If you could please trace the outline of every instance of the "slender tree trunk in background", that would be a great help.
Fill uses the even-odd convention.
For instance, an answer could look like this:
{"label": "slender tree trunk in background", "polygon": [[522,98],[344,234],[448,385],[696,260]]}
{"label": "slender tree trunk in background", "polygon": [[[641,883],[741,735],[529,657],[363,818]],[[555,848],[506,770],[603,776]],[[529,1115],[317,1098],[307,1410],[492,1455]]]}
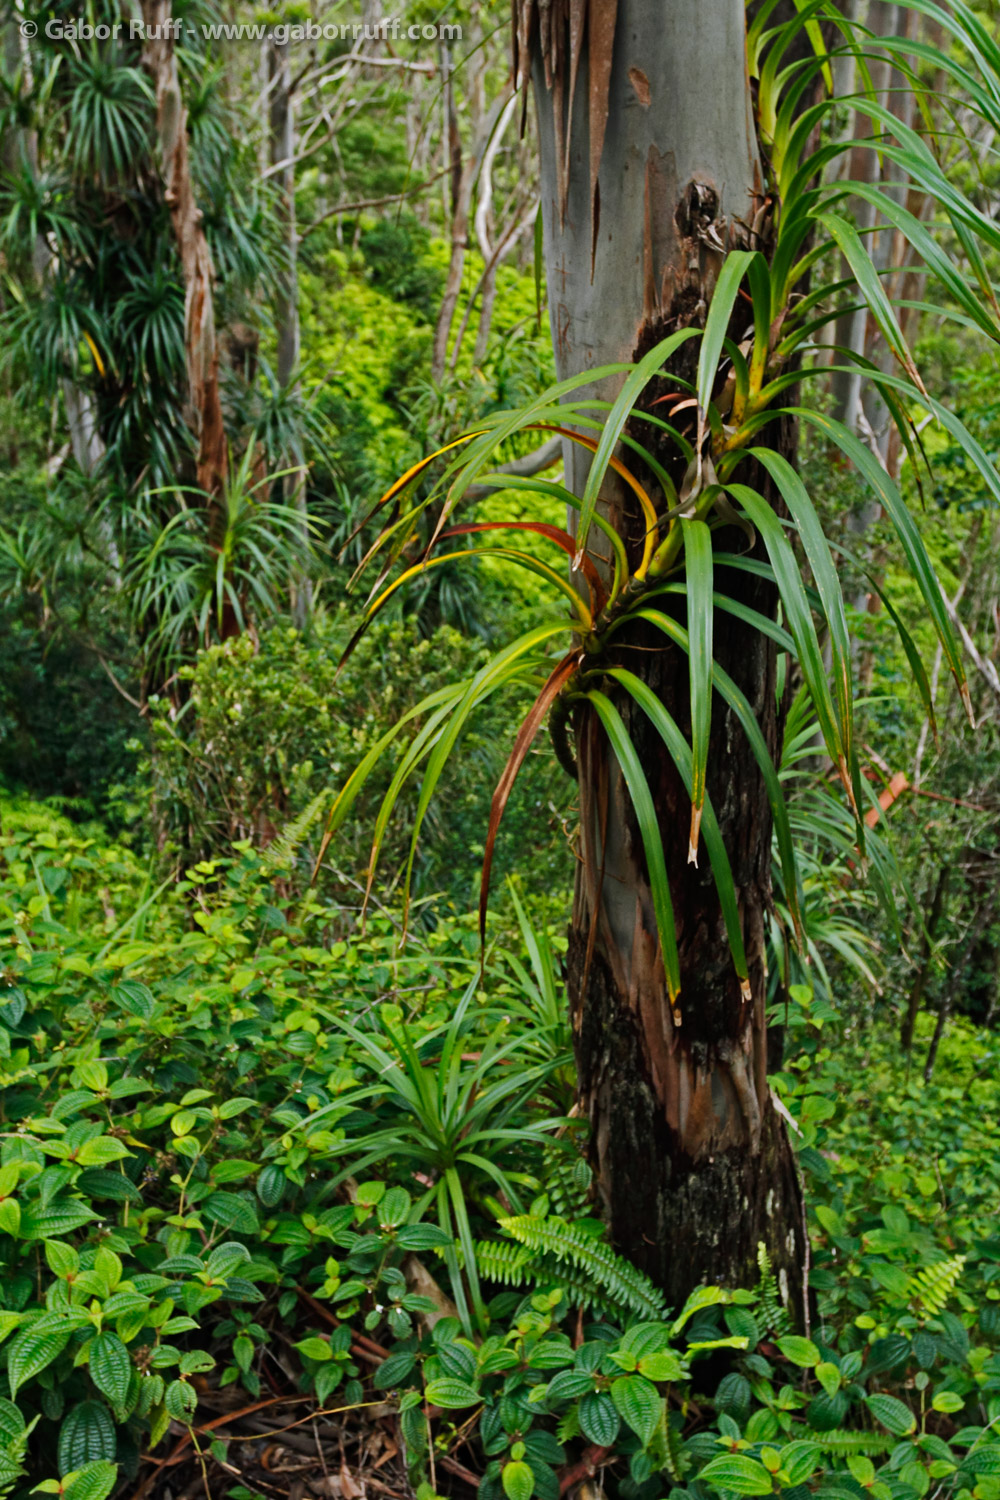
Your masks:
{"label": "slender tree trunk in background", "polygon": [[[270,55],[270,141],[272,166],[283,163],[278,179],[280,192],[278,209],[284,233],[286,262],[276,278],[274,300],[277,329],[277,381],[282,390],[288,390],[297,377],[300,354],[300,326],[297,266],[298,240],[295,200],[295,176],[296,132],[295,109],[288,47],[272,43]],[[285,502],[295,504],[302,515],[304,557],[309,542],[307,496],[301,444],[297,439],[288,457],[289,466],[296,466],[301,471],[286,475],[282,482]],[[293,622],[299,630],[304,629],[310,617],[312,602],[311,580],[303,567],[290,581]]]}
{"label": "slender tree trunk in background", "polygon": [[909,1060],[911,1054],[916,1021],[932,963],[934,938],[939,925],[946,895],[950,871],[947,866],[941,868],[935,887],[930,910],[925,925],[925,932],[921,965],[908,998],[907,1009],[901,1026],[900,1043]]}
{"label": "slender tree trunk in background", "polygon": [[[798,1315],[807,1255],[799,1180],[782,1121],[773,1105],[766,1078],[765,925],[770,895],[771,818],[763,784],[741,730],[715,698],[708,784],[740,894],[751,991],[746,999],[733,971],[711,873],[686,864],[690,802],[656,735],[638,711],[606,685],[636,742],[655,799],[677,917],[682,986],[678,1008],[669,1005],[642,847],[618,765],[595,719],[581,714],[575,725],[580,784],[581,844],[568,959],[569,996],[575,1034],[581,1101],[590,1121],[592,1158],[615,1245],[652,1276],[675,1303],[700,1282],[749,1283],[757,1278],[757,1244],[768,1246],[785,1297]],[[532,67],[540,134],[545,257],[552,331],[560,378],[612,360],[631,361],[679,326],[701,323],[727,249],[758,243],[749,228],[762,205],[762,183],[745,62],[745,21],[742,1],[590,0],[543,7],[521,0],[517,13],[519,71]],[[714,655],[748,695],[772,750],[778,746],[774,647],[717,615]],[[620,659],[653,686],[685,732],[689,729],[687,656],[636,631]],[[720,572],[718,586],[771,614],[776,603],[763,580]],[[640,531],[625,495],[609,486],[603,502],[633,554]],[[578,494],[587,469],[575,445],[566,445],[567,482]],[[698,346],[682,348],[678,371],[690,378]],[[646,393],[649,401],[671,387],[664,379]],[[793,434],[785,430],[779,441],[794,456]]]}
{"label": "slender tree trunk in background", "polygon": [[973,917],[961,950],[952,970],[948,985],[940,999],[937,1020],[927,1056],[923,1073],[925,1084],[931,1081],[938,1051],[970,957],[977,940],[992,918],[993,908],[991,903],[984,900]]}
{"label": "slender tree trunk in background", "polygon": [[[185,290],[185,337],[191,424],[198,440],[197,483],[213,500],[222,494],[227,474],[228,450],[220,398],[213,295],[214,269],[195,196],[190,166],[186,111],[180,89],[171,15],[171,0],[146,0],[144,13],[147,39],[144,44],[144,61],[155,87],[158,143],[165,196],[180,257]],[[221,509],[213,505],[215,524],[221,524]]]}
{"label": "slender tree trunk in background", "polygon": [[[105,454],[105,445],[100,431],[96,404],[92,392],[64,377],[61,386],[71,451],[82,474],[91,477]],[[25,126],[9,125],[0,142],[0,163],[6,173],[15,176],[26,170],[37,180],[39,173],[38,138],[36,131]],[[12,77],[20,70],[25,73],[31,65],[27,42],[12,23],[4,29],[4,59],[6,72]],[[52,252],[43,236],[37,235],[32,250],[35,271],[40,283],[53,264]],[[99,527],[113,573],[116,577],[120,561],[112,530],[106,521]]]}
{"label": "slender tree trunk in background", "polygon": [[449,170],[446,180],[446,204],[449,209],[451,248],[449,264],[432,347],[431,374],[433,380],[440,381],[445,373],[448,341],[459,298],[468,244],[468,227],[473,181],[472,159],[463,167],[461,137],[454,103],[450,47],[443,41],[440,46],[442,71],[443,153]]}
{"label": "slender tree trunk in background", "polygon": [[[831,375],[835,416],[868,444],[893,477],[898,477],[902,452],[895,424],[878,388],[870,381],[862,382],[861,370],[840,368]],[[876,220],[875,208],[863,199],[850,204],[858,227],[890,298],[917,298],[921,289],[921,277],[907,269],[912,253],[904,237],[886,226],[870,234]],[[877,185],[893,194],[918,218],[925,214],[930,201],[926,194],[902,186],[900,169],[867,147],[859,146],[843,157],[846,175],[855,181]],[[834,326],[834,343],[871,359],[881,371],[894,372],[896,360],[866,309],[841,316]],[[853,19],[866,25],[875,38],[914,36],[918,18],[914,11],[886,0],[852,0]],[[869,70],[877,101],[910,125],[914,99],[903,75],[892,66],[890,55],[876,51],[869,57]],[[866,495],[845,522],[851,547],[878,573],[872,557],[871,527],[881,518],[882,508],[878,501]],[[867,690],[874,667],[874,655],[858,642],[854,648],[860,686]],[[881,607],[878,595],[862,580],[850,602],[859,611],[877,612]],[[868,115],[854,112],[853,135],[861,141],[873,135],[873,123]],[[904,330],[909,318],[909,309],[901,308],[898,315]],[[834,353],[834,363],[843,366],[846,361]],[[850,275],[846,262],[842,262],[844,276]],[[862,80],[855,77],[854,88],[861,87]]]}
{"label": "slender tree trunk in background", "polygon": [[452,85],[452,64],[450,48],[442,42],[441,54],[444,119],[444,152],[448,171],[447,214],[450,225],[451,254],[432,346],[431,378],[439,382],[445,375],[449,340],[460,298],[469,240],[470,220],[474,189],[483,158],[509,100],[508,91],[502,90],[486,111],[484,90],[484,68],[480,67],[469,87],[469,105],[468,152],[464,152]]}
{"label": "slender tree trunk in background", "polygon": [[78,387],[67,379],[62,382],[63,398],[73,456],[81,471],[88,476],[92,475],[105,454],[105,446],[99,430],[97,415],[91,393]]}

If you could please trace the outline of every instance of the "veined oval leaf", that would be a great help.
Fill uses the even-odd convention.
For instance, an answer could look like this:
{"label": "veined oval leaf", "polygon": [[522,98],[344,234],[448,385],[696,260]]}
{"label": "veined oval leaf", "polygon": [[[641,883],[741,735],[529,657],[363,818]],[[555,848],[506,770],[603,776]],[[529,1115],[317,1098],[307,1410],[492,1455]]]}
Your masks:
{"label": "veined oval leaf", "polygon": [[89,1344],[89,1366],[91,1378],[99,1391],[116,1407],[122,1407],[126,1401],[133,1367],[127,1349],[118,1335],[112,1332],[101,1332]]}
{"label": "veined oval leaf", "polygon": [[774,1488],[772,1477],[760,1462],[739,1454],[724,1454],[711,1460],[697,1475],[700,1482],[741,1495],[770,1495]]}

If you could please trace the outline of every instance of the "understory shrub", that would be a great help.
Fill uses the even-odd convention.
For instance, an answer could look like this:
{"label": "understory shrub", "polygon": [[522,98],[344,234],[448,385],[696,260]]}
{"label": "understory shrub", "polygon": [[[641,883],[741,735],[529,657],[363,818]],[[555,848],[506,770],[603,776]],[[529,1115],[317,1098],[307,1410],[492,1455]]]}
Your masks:
{"label": "understory shrub", "polygon": [[811,1314],[788,1306],[763,1254],[755,1288],[703,1288],[678,1312],[608,1244],[591,1199],[583,1126],[568,1116],[573,1082],[557,981],[561,942],[534,928],[515,897],[517,925],[480,958],[474,919],[452,919],[402,942],[396,918],[381,912],[348,944],[336,938],[337,911],[319,895],[288,896],[287,874],[244,844],[229,859],[198,862],[177,885],[157,886],[137,859],[41,807],[8,802],[0,810],[0,927],[5,947],[0,1046],[0,1488],[19,1495],[36,1486],[78,1500],[101,1500],[137,1473],[141,1457],[189,1434],[206,1463],[225,1460],[225,1443],[200,1438],[203,1398],[232,1385],[251,1401],[306,1397],[317,1408],[392,1410],[413,1484],[477,1483],[484,1500],[548,1500],[597,1470],[623,1500],[706,1500],[715,1495],[815,1494],[833,1500],[1000,1500],[1000,1244],[996,1237],[996,1182],[983,1162],[983,1130],[996,1131],[996,1074],[981,1037],[959,1022],[944,1042],[939,1085],[900,1084],[884,1037],[835,1035],[829,1009],[796,985],[786,1021],[788,1062],[774,1081],[795,1121],[814,1223]]}
{"label": "understory shrub", "polygon": [[[154,707],[149,775],[166,854],[188,863],[228,852],[234,842],[248,838],[261,848],[284,834],[293,859],[290,874],[300,889],[309,884],[332,799],[386,729],[443,684],[480,666],[484,648],[446,626],[422,640],[412,624],[399,623],[375,630],[338,670],[351,630],[346,612],[327,615],[318,609],[307,637],[288,626],[275,626],[255,642],[247,635],[201,652],[196,665],[182,670],[190,694],[179,716],[164,699]],[[432,807],[416,853],[415,886],[420,895],[444,891],[463,911],[474,904],[475,864],[468,857],[485,839],[492,793],[510,749],[509,700],[499,695],[470,733],[445,785],[447,816]],[[559,818],[566,804],[568,781],[544,748],[530,760],[526,781],[507,818],[497,865],[506,868],[516,850],[538,891],[569,883],[569,860]],[[364,890],[376,811],[395,769],[390,764],[366,786],[326,853],[317,884],[347,906],[358,906]],[[407,790],[401,799],[383,845],[383,888],[391,889],[408,854],[417,794]]]}

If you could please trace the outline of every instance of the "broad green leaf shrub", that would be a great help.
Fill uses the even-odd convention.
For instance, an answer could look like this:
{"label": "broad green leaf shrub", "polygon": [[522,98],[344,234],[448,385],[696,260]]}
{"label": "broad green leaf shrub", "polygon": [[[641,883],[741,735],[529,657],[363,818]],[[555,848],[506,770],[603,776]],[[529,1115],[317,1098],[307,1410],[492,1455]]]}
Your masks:
{"label": "broad green leaf shrub", "polygon": [[[787,1312],[776,1327],[772,1313],[778,1290],[765,1265],[758,1288],[741,1292],[702,1287],[677,1317],[638,1315],[585,1322],[572,1310],[573,1297],[557,1284],[515,1303],[516,1293],[495,1298],[490,1333],[479,1343],[463,1337],[456,1319],[438,1321],[430,1336],[399,1345],[374,1377],[376,1386],[396,1392],[401,1429],[418,1472],[428,1439],[427,1401],[438,1451],[457,1441],[471,1419],[477,1423],[482,1451],[480,1493],[488,1500],[557,1500],[561,1476],[609,1464],[604,1481],[629,1500],[669,1493],[672,1500],[704,1500],[715,1495],[875,1496],[875,1500],[919,1500],[928,1493],[991,1500],[1000,1470],[1000,1359],[988,1345],[963,1355],[954,1345],[932,1375],[912,1355],[889,1368],[883,1347],[860,1328],[814,1328],[810,1336],[787,1333]],[[720,1361],[731,1361],[720,1380]]]}
{"label": "broad green leaf shrub", "polygon": [[996,1214],[1000,1191],[1000,1132],[997,1105],[997,1046],[995,1036],[955,1018],[942,1044],[933,1081],[926,1085],[919,1076],[934,1017],[920,1018],[910,1079],[894,1033],[872,1028],[844,1046],[829,1016],[820,1007],[819,1025],[810,1024],[813,1007],[802,991],[790,1008],[789,1060],[772,1081],[798,1122],[799,1159],[806,1171],[815,1247],[811,1277],[822,1316],[835,1324],[858,1313],[871,1318],[879,1337],[914,1336],[929,1318],[934,1336],[959,1338],[953,1317],[938,1309],[930,1285],[954,1272],[946,1306],[960,1310],[966,1321],[979,1317],[985,1335],[1000,1329],[1000,1241]]}
{"label": "broad green leaf shrub", "polygon": [[[338,664],[351,630],[346,615],[319,613],[307,638],[290,627],[277,627],[263,634],[258,650],[247,636],[201,652],[196,666],[186,670],[191,696],[179,723],[162,702],[153,716],[153,749],[149,768],[156,811],[170,850],[188,862],[226,852],[234,841],[247,838],[260,847],[289,830],[298,888],[308,885],[334,794],[389,725],[458,672],[474,671],[484,657],[482,647],[445,626],[423,641],[411,626],[395,624],[364,640],[338,676]],[[421,851],[416,880],[421,893],[446,892],[464,910],[472,905],[474,876],[469,868],[468,848],[483,844],[493,784],[504,762],[508,701],[500,696],[465,740],[466,754],[447,782],[447,816],[436,815]],[[502,856],[531,850],[534,858],[520,865],[539,889],[570,885],[570,868],[557,812],[566,803],[565,779],[549,756],[535,757],[523,793],[513,808]],[[365,789],[327,851],[319,889],[336,893],[348,908],[357,909],[364,888],[376,811],[394,770],[388,763],[375,786]],[[389,884],[406,855],[417,793],[408,791],[387,832]]]}
{"label": "broad green leaf shrub", "polygon": [[[134,1473],[141,1447],[155,1446],[170,1423],[193,1420],[200,1381],[235,1382],[256,1396],[268,1354],[260,1303],[297,1331],[302,1316],[301,1385],[325,1400],[337,1378],[358,1379],[346,1326],[318,1355],[315,1340],[340,1318],[354,1316],[393,1339],[411,1335],[413,1312],[428,1310],[398,1268],[406,1253],[429,1252],[441,1283],[462,1286],[461,1241],[470,1248],[464,1282],[475,1284],[472,1236],[491,1232],[490,1193],[530,1193],[542,1186],[553,1106],[537,1095],[566,1060],[561,1027],[548,1045],[542,1003],[510,966],[489,970],[483,991],[474,922],[446,923],[400,952],[394,924],[379,918],[349,944],[328,939],[333,909],[280,894],[287,882],[245,845],[229,861],[203,861],[179,883],[155,887],[132,854],[96,840],[45,808],[5,802],[0,819],[0,926],[5,956],[0,1028],[0,1396],[17,1407],[4,1427],[16,1470],[23,1424],[38,1423],[34,1454],[57,1453],[64,1478],[93,1463],[118,1463]],[[444,1044],[455,1062],[439,1115],[412,1109],[415,1096],[437,1073]],[[412,1187],[415,1168],[396,1140],[407,1118],[412,1157],[447,1181],[445,1200]],[[403,1038],[404,1077],[383,1079],[369,1067],[381,1039]],[[375,1239],[358,1233],[386,1197]],[[358,1185],[352,1173],[366,1167],[380,1176]]]}
{"label": "broad green leaf shrub", "polygon": [[430,1476],[430,1449],[480,1473],[484,1500],[554,1500],[566,1475],[595,1464],[622,1500],[692,1500],[790,1492],[880,1500],[996,1500],[1000,1458],[1000,1338],[994,1178],[980,1146],[997,1110],[989,1044],[958,1023],[942,1051],[939,1085],[902,1085],[890,1046],[875,1033],[833,1044],[830,1008],[795,1001],[779,1089],[798,1122],[814,1217],[813,1323],[797,1328],[765,1261],[754,1290],[704,1289],[676,1316],[606,1242],[588,1199],[589,1177],[564,1125],[566,1024],[558,1010],[557,953],[517,903],[521,942],[489,959],[483,988],[474,920],[449,922],[405,945],[381,916],[349,945],[331,938],[331,908],[315,897],[289,899],[283,877],[244,844],[229,860],[203,861],[177,886],[155,887],[133,854],[91,837],[47,809],[9,802],[0,819],[0,930],[6,948],[0,1038],[0,1485],[103,1500],[163,1443],[168,1424],[197,1424],[202,1393],[235,1385],[251,1400],[289,1382],[323,1406],[387,1401],[396,1408],[414,1484]]}

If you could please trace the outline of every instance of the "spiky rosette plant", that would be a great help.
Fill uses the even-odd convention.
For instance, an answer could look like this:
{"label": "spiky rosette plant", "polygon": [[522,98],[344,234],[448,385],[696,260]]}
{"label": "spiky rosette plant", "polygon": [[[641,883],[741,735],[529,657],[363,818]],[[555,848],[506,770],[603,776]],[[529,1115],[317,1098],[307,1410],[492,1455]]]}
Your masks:
{"label": "spiky rosette plant", "polygon": [[[333,803],[326,834],[332,837],[374,765],[410,729],[375,829],[369,874],[373,880],[386,823],[405,781],[421,776],[406,886],[423,817],[469,717],[488,696],[516,682],[535,690],[493,797],[482,872],[480,917],[485,922],[495,836],[520,768],[546,719],[561,762],[581,780],[580,861],[570,974],[583,1088],[593,1120],[606,1109],[610,1048],[621,1045],[623,1093],[640,1072],[682,1160],[714,1164],[736,1146],[734,1119],[741,1118],[749,1157],[765,1160],[770,1105],[760,1053],[767,850],[755,854],[756,892],[733,874],[734,843],[774,839],[792,937],[802,941],[803,900],[793,831],[778,772],[777,713],[757,684],[738,683],[732,620],[751,642],[765,637],[769,663],[784,654],[802,683],[853,822],[860,857],[878,844],[864,820],[868,797],[856,740],[850,632],[838,567],[815,501],[795,468],[789,434],[805,423],[854,467],[887,516],[971,717],[971,705],[960,651],[925,543],[895,479],[850,427],[797,398],[800,385],[855,370],[877,390],[919,475],[918,413],[941,422],[975,466],[992,501],[1000,500],[1000,480],[989,457],[957,418],[929,393],[851,211],[860,200],[905,241],[940,301],[932,310],[997,343],[1000,323],[986,258],[1000,247],[1000,228],[947,176],[930,144],[884,105],[869,84],[868,59],[884,48],[908,86],[928,102],[918,71],[932,58],[965,86],[970,69],[929,44],[872,38],[824,0],[811,0],[789,24],[771,24],[777,0],[767,0],[746,33],[749,70],[756,83],[757,147],[766,177],[750,221],[720,219],[711,192],[691,183],[681,204],[700,281],[687,305],[676,298],[642,357],[583,368],[517,409],[495,414],[402,475],[375,507],[383,526],[358,570],[379,569],[359,635],[406,585],[434,568],[489,557],[542,578],[552,597],[551,613],[499,650],[470,681],[443,689],[385,734],[349,779]],[[971,11],[914,3],[965,48],[981,75],[970,96],[991,120],[1000,98],[1000,55]],[[934,208],[921,218],[900,204],[901,192],[834,175],[839,158],[860,148],[877,154]],[[884,369],[851,349],[817,345],[846,302],[867,312],[890,356]],[[537,437],[561,436],[570,480],[498,472],[497,459]],[[740,774],[758,778],[766,815],[742,830],[724,776],[737,729],[751,752]],[[872,133],[859,141],[835,135],[831,61],[851,54],[861,86],[848,103]],[[463,502],[490,489],[539,499],[539,519],[462,519]],[[714,1068],[721,1076],[713,1098],[727,1101],[703,1139],[685,1138],[685,1109]],[[702,960],[734,1022],[724,1035],[703,985],[698,1015],[682,1004],[683,971]],[[718,918],[676,913],[703,853],[713,876]],[[927,678],[914,642],[889,605],[926,711],[932,712]],[[664,792],[664,764],[687,798],[686,862],[678,852],[677,797]],[[648,668],[651,655],[687,662],[684,692]],[[608,909],[606,862],[614,855],[618,907]],[[720,978],[716,942],[729,949],[730,979]],[[543,519],[556,503],[569,514],[565,528]],[[602,1186],[617,1211],[610,1155]],[[965,257],[961,269],[942,246],[949,240]],[[688,1082],[668,1082],[679,1066]]]}

